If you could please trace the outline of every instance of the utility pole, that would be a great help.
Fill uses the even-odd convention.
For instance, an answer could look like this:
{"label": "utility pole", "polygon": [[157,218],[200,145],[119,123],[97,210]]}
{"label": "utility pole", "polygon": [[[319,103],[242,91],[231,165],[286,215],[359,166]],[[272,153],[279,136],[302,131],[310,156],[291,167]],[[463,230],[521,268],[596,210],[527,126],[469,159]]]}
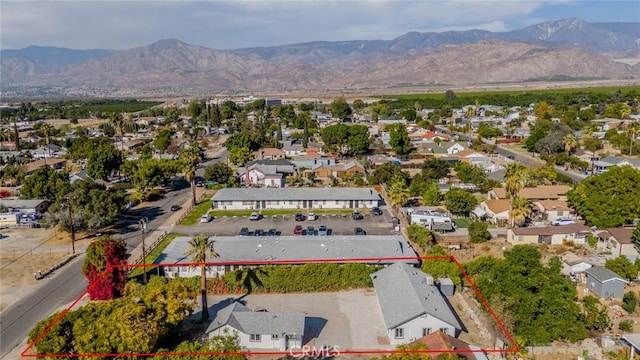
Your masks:
{"label": "utility pole", "polygon": [[71,205],[68,199],[67,200],[67,205],[68,217],[71,234],[72,254],[75,254],[75,231],[73,223]]}
{"label": "utility pole", "polygon": [[146,263],[146,257],[145,236],[145,231],[147,227],[148,218],[144,217],[139,220],[139,224],[141,225],[141,230],[142,250],[142,254],[143,276],[143,284],[147,285],[147,275],[146,266],[144,266]]}

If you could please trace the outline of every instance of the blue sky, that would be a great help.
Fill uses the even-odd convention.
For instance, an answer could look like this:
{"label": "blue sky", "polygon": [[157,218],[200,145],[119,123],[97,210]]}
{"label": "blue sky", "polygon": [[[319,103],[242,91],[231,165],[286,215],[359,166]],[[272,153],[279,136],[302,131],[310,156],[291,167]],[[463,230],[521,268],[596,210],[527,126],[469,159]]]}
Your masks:
{"label": "blue sky", "polygon": [[65,47],[79,49],[97,48],[106,49],[125,49],[149,44],[161,39],[176,38],[188,43],[221,49],[279,45],[311,41],[369,40],[378,39],[390,40],[410,31],[430,31],[463,30],[476,28],[494,31],[507,31],[546,21],[574,17],[593,22],[631,22],[640,20],[640,1],[587,1],[565,0],[541,1],[425,0],[408,1],[402,0],[324,0],[184,1],[151,0],[121,1],[84,0],[76,1],[38,1],[26,0],[14,1],[0,0],[0,49],[21,48],[32,45]]}

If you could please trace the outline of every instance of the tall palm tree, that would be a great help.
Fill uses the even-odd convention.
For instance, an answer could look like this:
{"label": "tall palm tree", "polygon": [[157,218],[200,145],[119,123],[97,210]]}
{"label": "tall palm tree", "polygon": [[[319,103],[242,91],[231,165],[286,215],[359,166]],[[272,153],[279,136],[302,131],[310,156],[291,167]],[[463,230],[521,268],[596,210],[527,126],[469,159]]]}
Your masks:
{"label": "tall palm tree", "polygon": [[54,130],[55,130],[53,126],[47,123],[43,123],[40,129],[45,137],[46,143],[48,150],[48,156],[51,157],[50,138]]}
{"label": "tall palm tree", "polygon": [[0,140],[3,141],[7,141],[9,138],[10,140],[10,132],[8,129],[4,128],[0,128]]}
{"label": "tall palm tree", "polygon": [[505,183],[505,189],[511,198],[516,197],[520,190],[527,184],[528,178],[527,172],[523,169],[507,177]]}
{"label": "tall palm tree", "polygon": [[627,133],[629,134],[630,138],[630,151],[629,156],[633,155],[633,145],[636,140],[637,137],[640,130],[640,123],[637,121],[630,123],[627,126]]}
{"label": "tall palm tree", "polygon": [[124,124],[124,119],[121,113],[119,113],[113,112],[110,117],[110,121],[114,128],[116,132],[116,133],[120,138],[121,150],[123,150],[123,146]]}
{"label": "tall palm tree", "polygon": [[235,279],[238,284],[247,291],[247,294],[250,294],[255,287],[259,288],[263,287],[263,283],[259,276],[260,275],[267,275],[267,272],[260,268],[256,268],[246,267],[241,270],[236,271],[236,275]]}
{"label": "tall palm tree", "polygon": [[516,224],[521,224],[530,216],[532,212],[531,207],[529,200],[523,197],[519,196],[512,197],[510,215],[512,222],[512,227],[515,227]]}
{"label": "tall palm tree", "polygon": [[201,294],[202,312],[201,319],[205,320],[209,319],[208,307],[206,293],[206,264],[207,254],[209,257],[216,258],[220,255],[214,251],[214,241],[210,241],[208,237],[201,235],[192,238],[189,242],[189,247],[184,256],[193,256],[192,260],[195,263],[199,263],[201,270]]}
{"label": "tall palm tree", "polygon": [[524,166],[517,162],[513,161],[513,162],[508,163],[506,167],[504,177],[508,178],[519,172],[523,171],[525,168]]}
{"label": "tall palm tree", "polygon": [[578,147],[579,143],[575,136],[572,134],[568,134],[563,137],[563,142],[565,149],[565,151],[569,154]]}
{"label": "tall palm tree", "polygon": [[190,184],[192,195],[192,206],[196,206],[196,186],[195,181],[197,166],[202,160],[201,149],[196,143],[192,143],[188,148],[183,149],[180,155],[180,159],[182,163],[182,170],[185,176],[185,178]]}

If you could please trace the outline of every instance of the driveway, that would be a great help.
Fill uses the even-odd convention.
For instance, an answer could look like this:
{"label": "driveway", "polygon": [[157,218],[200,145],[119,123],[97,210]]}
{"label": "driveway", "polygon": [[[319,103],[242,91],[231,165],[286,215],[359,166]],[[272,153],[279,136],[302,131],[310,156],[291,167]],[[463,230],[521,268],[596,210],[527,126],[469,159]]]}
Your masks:
{"label": "driveway", "polygon": [[[270,312],[301,312],[306,313],[304,343],[310,346],[314,346],[318,349],[325,345],[332,347],[337,346],[341,350],[367,350],[394,349],[388,343],[387,333],[374,289],[360,289],[350,291],[319,293],[248,295],[241,300],[249,307],[253,309],[262,308]],[[210,317],[215,319],[215,313],[221,307],[216,305],[224,302],[230,296],[211,296],[207,299],[211,305]]]}

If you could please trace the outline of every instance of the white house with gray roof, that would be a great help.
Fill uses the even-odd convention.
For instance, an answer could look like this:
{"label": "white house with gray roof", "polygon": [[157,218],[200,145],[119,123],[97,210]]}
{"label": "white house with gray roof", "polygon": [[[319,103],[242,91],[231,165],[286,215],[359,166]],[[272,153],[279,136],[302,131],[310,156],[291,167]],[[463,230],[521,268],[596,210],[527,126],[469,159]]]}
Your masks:
{"label": "white house with gray roof", "polygon": [[301,349],[304,330],[305,318],[304,313],[280,313],[260,311],[254,311],[239,302],[235,302],[219,310],[207,329],[205,333],[207,337],[224,336],[234,333],[238,334],[240,346],[250,349],[285,351],[291,349]]}
{"label": "white house with gray roof", "polygon": [[395,263],[371,275],[391,345],[398,345],[410,342],[439,330],[446,334],[457,337],[463,328],[455,312],[435,284],[432,277],[410,264],[402,263]]}
{"label": "white house with gray roof", "polygon": [[371,208],[379,205],[381,198],[377,191],[372,188],[348,188],[339,187],[335,188],[226,188],[218,190],[212,199],[214,209],[235,210],[276,209],[346,209]]}
{"label": "white house with gray roof", "polygon": [[[389,264],[399,261],[415,264],[419,263],[417,256],[405,238],[400,235],[384,236],[380,235],[352,236],[232,236],[210,237],[209,241],[214,241],[214,248],[219,257],[215,258],[207,257],[207,262],[220,263],[206,267],[208,277],[222,276],[226,272],[240,269],[247,265],[275,261],[284,261],[290,264],[298,264],[311,261],[326,260],[333,260],[337,262],[343,259],[363,259],[355,262],[374,264]],[[196,266],[187,266],[193,260],[185,255],[188,249],[190,237],[178,237],[172,241],[156,259],[155,264],[164,264],[164,275],[171,278],[178,277],[191,277],[200,276],[200,269]],[[403,260],[392,259],[385,260],[382,258],[408,258]]]}

